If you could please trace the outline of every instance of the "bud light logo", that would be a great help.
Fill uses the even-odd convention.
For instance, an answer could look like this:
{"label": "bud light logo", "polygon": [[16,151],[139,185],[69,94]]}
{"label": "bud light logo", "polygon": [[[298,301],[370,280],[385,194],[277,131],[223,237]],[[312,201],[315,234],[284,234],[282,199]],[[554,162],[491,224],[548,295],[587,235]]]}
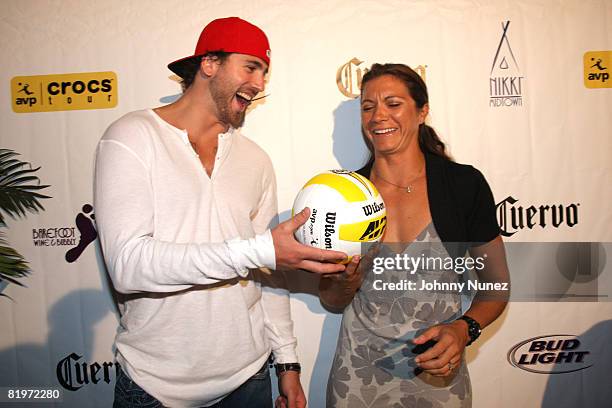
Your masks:
{"label": "bud light logo", "polygon": [[540,336],[526,340],[514,346],[508,353],[507,357],[510,364],[516,367],[533,373],[548,374],[554,374],[567,373],[586,369],[592,366],[591,358],[591,352],[584,349],[579,338],[574,335],[550,335],[548,336]]}

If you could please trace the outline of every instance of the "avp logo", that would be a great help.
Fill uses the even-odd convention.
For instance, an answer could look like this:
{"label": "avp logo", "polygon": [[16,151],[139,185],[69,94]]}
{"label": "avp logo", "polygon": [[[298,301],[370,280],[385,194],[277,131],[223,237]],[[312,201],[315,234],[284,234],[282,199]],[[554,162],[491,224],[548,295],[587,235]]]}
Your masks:
{"label": "avp logo", "polygon": [[[360,96],[362,81],[363,76],[368,72],[368,68],[361,66],[364,62],[355,57],[339,67],[336,74],[336,83],[339,90],[346,97],[354,99]],[[426,81],[426,65],[420,65],[413,69],[422,77],[423,81]]]}
{"label": "avp logo", "polygon": [[51,75],[29,76],[20,76],[12,78],[11,83],[12,102],[13,112],[22,113],[56,111],[111,108],[117,106],[117,75],[113,72],[92,72],[88,73],[82,73]]}
{"label": "avp logo", "polygon": [[583,57],[584,73],[584,85],[588,88],[612,88],[612,84],[610,80],[610,70],[612,62],[612,51],[590,51],[585,53]]}
{"label": "avp logo", "polygon": [[508,32],[510,21],[502,22],[502,34],[498,45],[496,51],[491,68],[489,85],[490,91],[490,96],[489,107],[501,107],[522,106],[523,102],[522,91],[523,85],[525,78],[521,76],[519,66],[509,41],[508,36]]}
{"label": "avp logo", "polygon": [[537,206],[531,205],[526,208],[520,205],[515,204],[519,201],[511,196],[508,197],[496,204],[497,216],[501,231],[501,235],[508,237],[525,228],[532,230],[537,226],[544,228],[551,226],[555,228],[565,225],[572,227],[578,223],[578,211],[579,203],[574,203],[567,205],[560,204],[556,205],[541,205]]}
{"label": "avp logo", "polygon": [[27,105],[30,107],[37,103],[38,99],[34,96],[34,92],[29,89],[30,84],[24,81],[25,82],[18,82],[17,84],[18,88],[17,93],[17,97],[15,97],[15,105]]}
{"label": "avp logo", "polygon": [[583,348],[580,340],[576,335],[557,335],[541,336],[528,339],[512,347],[508,353],[507,358],[509,363],[513,366],[533,373],[552,374],[567,373],[587,369],[593,365],[589,359],[591,352]]}

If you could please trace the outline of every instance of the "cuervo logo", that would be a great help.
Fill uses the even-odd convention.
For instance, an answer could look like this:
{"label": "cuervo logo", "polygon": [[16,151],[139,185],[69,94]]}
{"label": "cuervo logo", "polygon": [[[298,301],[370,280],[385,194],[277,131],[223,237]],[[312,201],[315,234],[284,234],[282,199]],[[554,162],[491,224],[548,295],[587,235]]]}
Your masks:
{"label": "cuervo logo", "polygon": [[511,196],[509,196],[496,205],[498,222],[500,226],[502,235],[508,237],[525,228],[532,229],[538,226],[542,228],[549,226],[556,228],[565,225],[572,227],[578,223],[578,211],[579,203],[575,203],[567,205],[560,204],[554,205],[532,205],[525,207],[515,204],[519,201]]}
{"label": "cuervo logo", "polygon": [[[364,62],[355,57],[339,67],[336,74],[336,83],[339,90],[346,97],[354,99],[360,96],[362,81],[363,76],[368,72],[368,68],[362,65]],[[425,82],[426,79],[426,66],[420,65],[414,68],[414,69]]]}
{"label": "cuervo logo", "polygon": [[[98,384],[101,380],[108,385],[111,381],[111,371],[115,371],[115,378],[120,367],[118,363],[108,362],[104,362],[101,364],[94,362],[90,364],[80,361],[82,357],[76,353],[72,353],[59,361],[56,367],[56,373],[58,381],[62,387],[70,391],[76,391],[86,384]],[[114,365],[115,369],[111,369]]]}

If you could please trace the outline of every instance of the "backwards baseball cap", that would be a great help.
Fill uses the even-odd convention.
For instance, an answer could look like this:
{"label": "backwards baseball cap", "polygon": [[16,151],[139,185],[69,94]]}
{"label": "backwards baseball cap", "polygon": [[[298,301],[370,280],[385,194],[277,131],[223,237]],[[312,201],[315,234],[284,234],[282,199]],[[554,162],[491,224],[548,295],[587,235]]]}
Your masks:
{"label": "backwards baseball cap", "polygon": [[183,78],[188,68],[198,62],[198,58],[209,52],[221,51],[231,53],[238,53],[250,55],[257,57],[270,64],[270,48],[268,40],[264,32],[258,27],[248,22],[237,17],[230,17],[213,20],[202,31],[196,46],[194,55],[180,59],[167,65],[169,69],[182,78]]}

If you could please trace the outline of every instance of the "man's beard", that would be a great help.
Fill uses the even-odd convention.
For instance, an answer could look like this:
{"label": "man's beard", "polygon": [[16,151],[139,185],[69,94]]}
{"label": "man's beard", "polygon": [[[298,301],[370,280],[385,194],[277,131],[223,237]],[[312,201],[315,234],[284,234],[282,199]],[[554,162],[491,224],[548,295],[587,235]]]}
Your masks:
{"label": "man's beard", "polygon": [[230,124],[234,128],[239,128],[243,126],[246,114],[246,110],[239,112],[233,111],[231,104],[236,92],[228,81],[217,78],[212,78],[210,85],[210,90],[212,98],[217,108],[218,114],[218,118],[221,122]]}

